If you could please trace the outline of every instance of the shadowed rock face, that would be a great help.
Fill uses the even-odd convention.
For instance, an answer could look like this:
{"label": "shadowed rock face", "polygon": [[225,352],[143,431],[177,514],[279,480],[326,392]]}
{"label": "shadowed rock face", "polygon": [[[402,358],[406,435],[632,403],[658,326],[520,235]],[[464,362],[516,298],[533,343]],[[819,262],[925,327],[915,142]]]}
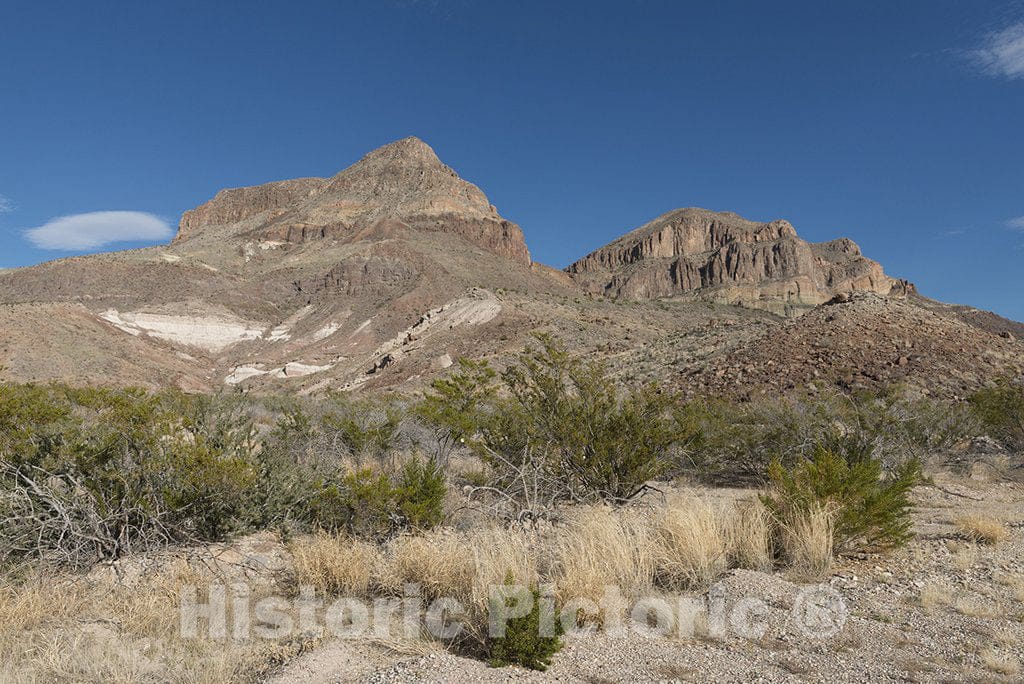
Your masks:
{"label": "shadowed rock face", "polygon": [[827,301],[838,294],[863,290],[888,295],[898,283],[884,274],[881,265],[864,257],[855,243],[846,239],[813,245],[799,238],[793,226],[783,219],[760,224],[731,213],[718,213],[692,208],[672,211],[637,229],[569,266],[566,271],[591,293],[636,300],[691,294],[728,303],[737,303],[783,313],[810,307]]}
{"label": "shadowed rock face", "polygon": [[452,169],[442,163],[430,147],[417,138],[407,138],[372,151],[355,164],[331,178],[306,178],[222,191],[206,204],[183,214],[175,244],[227,234],[295,244],[327,238],[343,241],[405,230],[451,233],[495,254],[529,265],[531,260],[520,227],[502,218],[480,189],[459,177]]}

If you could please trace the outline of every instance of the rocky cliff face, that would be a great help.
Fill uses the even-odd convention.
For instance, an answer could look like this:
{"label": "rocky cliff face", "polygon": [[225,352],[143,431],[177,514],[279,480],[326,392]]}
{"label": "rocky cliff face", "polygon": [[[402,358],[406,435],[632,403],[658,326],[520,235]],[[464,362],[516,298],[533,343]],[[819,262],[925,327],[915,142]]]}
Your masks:
{"label": "rocky cliff face", "polygon": [[502,218],[480,189],[459,177],[452,169],[442,163],[430,147],[417,138],[407,138],[379,148],[331,178],[306,178],[222,191],[206,204],[183,214],[175,244],[230,234],[242,238],[270,242],[300,243],[328,238],[338,241],[353,241],[372,235],[400,236],[401,231],[441,232],[456,235],[492,253],[529,265],[531,261],[520,227]]}
{"label": "rocky cliff face", "polygon": [[667,213],[567,267],[567,272],[588,291],[616,298],[639,300],[681,295],[694,295],[721,302],[747,305],[782,313],[794,313],[827,301],[838,294],[864,290],[885,295],[904,286],[885,275],[879,264],[864,257],[855,243],[846,239],[813,245],[799,238],[793,226],[783,219],[760,224],[731,213],[719,213],[689,208]]}

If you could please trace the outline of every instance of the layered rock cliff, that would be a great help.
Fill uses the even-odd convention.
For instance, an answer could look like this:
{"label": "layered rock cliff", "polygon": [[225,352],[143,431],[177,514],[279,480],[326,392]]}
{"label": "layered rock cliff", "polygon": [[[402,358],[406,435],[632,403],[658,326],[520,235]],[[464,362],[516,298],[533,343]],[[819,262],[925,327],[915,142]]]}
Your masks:
{"label": "layered rock cliff", "polygon": [[869,291],[885,295],[908,286],[885,275],[880,265],[862,255],[857,245],[846,238],[816,245],[800,239],[792,225],[783,219],[759,224],[730,212],[720,213],[687,207],[664,215],[570,265],[566,271],[588,291],[616,298],[636,300],[660,298],[683,294],[770,310],[779,313],[794,313],[827,301],[842,292]]}
{"label": "layered rock cliff", "polygon": [[502,218],[480,189],[463,179],[439,160],[433,150],[418,138],[410,137],[381,147],[331,178],[306,178],[220,191],[212,200],[184,214],[174,244],[215,236],[222,238],[225,233],[263,241],[297,243],[328,238],[351,242],[369,235],[382,235],[409,230],[454,234],[490,252],[529,265],[531,261],[520,227]]}

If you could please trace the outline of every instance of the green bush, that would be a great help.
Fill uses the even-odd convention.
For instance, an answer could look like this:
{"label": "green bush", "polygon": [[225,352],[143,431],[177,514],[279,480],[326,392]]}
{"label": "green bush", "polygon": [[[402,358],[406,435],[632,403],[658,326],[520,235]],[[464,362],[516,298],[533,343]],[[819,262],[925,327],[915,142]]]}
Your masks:
{"label": "green bush", "polygon": [[822,445],[852,462],[867,459],[879,459],[885,469],[894,469],[907,459],[921,458],[931,451],[948,449],[979,434],[977,420],[964,404],[912,397],[896,388],[880,393],[860,393],[851,396],[825,393],[815,396],[790,396],[740,403],[717,400],[697,400],[679,409],[680,419],[687,422],[693,435],[681,453],[685,460],[681,468],[717,480],[758,482],[762,479],[770,463],[776,460],[789,467],[813,457],[816,446]]}
{"label": "green bush", "polygon": [[397,409],[382,402],[368,402],[362,401],[345,404],[340,410],[332,410],[325,413],[321,420],[323,432],[330,437],[335,437],[351,455],[360,459],[364,457],[380,461],[390,452],[397,448],[402,415]]}
{"label": "green bush", "polygon": [[1005,380],[993,386],[979,391],[970,398],[971,407],[991,436],[1003,442],[1005,446],[1017,450],[1024,450],[1024,384]]}
{"label": "green bush", "polygon": [[8,385],[0,388],[0,510],[3,514],[0,559],[8,561],[37,558],[77,567],[175,543],[219,539],[238,527],[248,495],[257,478],[252,427],[234,407],[216,406],[217,398],[189,397],[173,392],[149,394],[142,390],[22,386]]}
{"label": "green bush", "polygon": [[414,459],[406,463],[398,473],[391,475],[366,468],[346,474],[336,491],[329,487],[332,499],[336,496],[345,511],[344,526],[353,535],[369,538],[381,539],[407,529],[427,529],[435,527],[443,521],[443,505],[447,490],[444,474],[434,461]]}
{"label": "green bush", "polygon": [[415,408],[414,412],[420,421],[433,431],[436,461],[445,464],[454,449],[472,439],[479,429],[495,392],[493,381],[496,375],[486,362],[460,359],[458,370],[447,377],[431,382],[431,390]]}
{"label": "green bush", "polygon": [[543,471],[545,484],[557,497],[575,501],[600,500],[618,504],[630,500],[650,481],[666,473],[669,453],[681,436],[671,411],[676,402],[675,396],[650,386],[620,392],[601,364],[585,362],[570,355],[563,345],[548,335],[537,336],[541,346],[528,350],[501,376],[510,398],[498,402],[482,425],[479,446],[484,459],[500,478],[515,479],[530,462]]}
{"label": "green bush", "polygon": [[435,460],[421,460],[416,458],[406,463],[402,470],[397,492],[398,509],[407,525],[419,529],[427,529],[435,527],[442,522],[444,514],[443,508],[447,490],[447,486],[444,473]]}
{"label": "green bush", "polygon": [[[533,599],[531,611],[525,615],[508,619],[505,623],[505,631],[503,635],[489,638],[487,644],[487,661],[493,667],[503,667],[515,665],[538,671],[544,671],[550,666],[552,657],[562,649],[561,630],[561,623],[555,618],[550,626],[554,633],[542,636],[542,596],[535,587],[530,589]],[[508,600],[501,596],[492,596],[490,613],[495,614],[507,610],[508,604],[499,603]],[[506,586],[513,586],[513,581],[510,576],[506,581]]]}
{"label": "green bush", "polygon": [[791,527],[796,520],[819,507],[834,513],[834,547],[837,552],[886,548],[901,545],[911,537],[910,490],[921,480],[919,463],[911,458],[889,474],[884,473],[880,459],[861,458],[851,461],[824,447],[818,447],[811,458],[788,468],[779,461],[772,462],[768,472],[770,483],[769,493],[761,498],[777,522],[784,527]]}

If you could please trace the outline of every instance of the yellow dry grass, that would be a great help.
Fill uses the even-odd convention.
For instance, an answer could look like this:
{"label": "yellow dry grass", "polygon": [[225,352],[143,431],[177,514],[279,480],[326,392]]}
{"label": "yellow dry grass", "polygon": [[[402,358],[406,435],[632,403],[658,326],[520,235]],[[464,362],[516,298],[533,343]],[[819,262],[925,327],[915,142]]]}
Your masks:
{"label": "yellow dry grass", "polygon": [[377,545],[343,535],[320,534],[310,538],[302,539],[292,544],[295,577],[297,584],[311,586],[318,594],[349,597],[365,596],[370,592],[372,580],[381,563],[381,553]]}
{"label": "yellow dry grass", "polygon": [[956,520],[955,524],[959,531],[968,539],[974,542],[989,545],[995,545],[1009,538],[1009,532],[1003,523],[995,518],[978,515],[969,515]]}
{"label": "yellow dry grass", "polygon": [[247,680],[300,649],[298,644],[257,639],[246,643],[207,639],[192,639],[180,635],[180,599],[183,586],[197,586],[197,574],[177,563],[130,586],[107,579],[72,578],[43,575],[0,585],[0,681],[13,683],[51,681],[122,683],[150,681],[208,684]]}
{"label": "yellow dry grass", "polygon": [[948,586],[934,583],[930,583],[921,588],[919,597],[919,601],[923,609],[930,613],[935,613],[942,609],[949,607],[953,602],[952,590]]}
{"label": "yellow dry grass", "polygon": [[746,531],[738,533],[737,526],[729,526],[737,519],[721,506],[716,505],[692,493],[684,493],[673,498],[654,516],[652,540],[656,576],[659,584],[670,589],[702,588],[711,584],[715,578],[727,569],[732,537],[743,537],[744,552],[748,551],[750,543]]}
{"label": "yellow dry grass", "polygon": [[802,579],[817,579],[822,577],[831,569],[834,555],[834,513],[823,506],[816,506],[805,512],[797,514],[780,531],[783,551],[794,575]]}
{"label": "yellow dry grass", "polygon": [[999,651],[992,648],[985,648],[980,651],[979,656],[983,667],[993,672],[1008,676],[1012,676],[1017,675],[1020,671],[1019,661],[1011,654]]}

